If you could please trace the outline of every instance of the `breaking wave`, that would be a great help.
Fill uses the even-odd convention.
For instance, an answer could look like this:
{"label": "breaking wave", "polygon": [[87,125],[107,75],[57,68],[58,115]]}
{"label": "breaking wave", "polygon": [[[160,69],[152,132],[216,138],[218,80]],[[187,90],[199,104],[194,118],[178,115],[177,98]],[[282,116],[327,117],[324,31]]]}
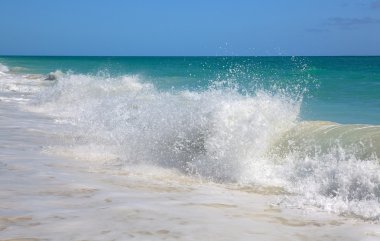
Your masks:
{"label": "breaking wave", "polygon": [[[360,125],[341,125],[336,123],[319,121],[302,121],[299,116],[301,101],[298,94],[284,94],[284,91],[272,92],[259,89],[250,94],[242,94],[234,85],[214,84],[207,89],[195,91],[159,90],[151,82],[145,82],[141,76],[130,76],[112,77],[101,75],[60,74],[58,78],[37,94],[29,109],[51,115],[59,121],[68,125],[72,135],[70,147],[74,157],[116,160],[124,166],[149,165],[171,169],[206,180],[224,183],[233,183],[266,187],[279,187],[293,194],[284,202],[288,205],[315,205],[327,210],[377,221],[380,216],[380,167],[379,163],[380,145],[380,126]],[[84,156],[78,149],[87,151]],[[75,149],[79,146],[88,147]]]}

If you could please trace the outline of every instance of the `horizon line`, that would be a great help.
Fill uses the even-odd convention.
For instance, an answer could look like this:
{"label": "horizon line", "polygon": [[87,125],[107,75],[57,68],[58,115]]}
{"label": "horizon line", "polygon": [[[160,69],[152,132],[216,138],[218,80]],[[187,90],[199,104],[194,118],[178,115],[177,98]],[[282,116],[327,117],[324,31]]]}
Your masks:
{"label": "horizon line", "polygon": [[33,55],[13,54],[0,54],[0,57],[148,57],[146,58],[153,57],[174,57],[172,58],[181,57],[380,57],[380,55],[37,55],[31,54]]}

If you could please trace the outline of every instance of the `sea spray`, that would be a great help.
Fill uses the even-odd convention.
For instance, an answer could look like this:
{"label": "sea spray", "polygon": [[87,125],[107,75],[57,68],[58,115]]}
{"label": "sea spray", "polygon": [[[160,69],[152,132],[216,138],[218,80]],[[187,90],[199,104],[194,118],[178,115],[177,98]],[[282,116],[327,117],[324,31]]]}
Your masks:
{"label": "sea spray", "polygon": [[75,132],[79,133],[91,143],[111,143],[118,148],[118,156],[127,163],[147,163],[177,169],[183,172],[197,174],[207,179],[221,181],[239,181],[242,172],[250,161],[264,155],[273,140],[294,125],[299,111],[299,103],[285,96],[269,94],[263,91],[257,91],[254,95],[244,96],[240,94],[234,89],[221,87],[200,91],[180,91],[168,92],[158,91],[152,84],[139,82],[139,76],[125,76],[118,78],[107,78],[78,75],[68,75],[56,83],[52,88],[41,94],[38,103],[39,108],[66,120],[76,126]]}

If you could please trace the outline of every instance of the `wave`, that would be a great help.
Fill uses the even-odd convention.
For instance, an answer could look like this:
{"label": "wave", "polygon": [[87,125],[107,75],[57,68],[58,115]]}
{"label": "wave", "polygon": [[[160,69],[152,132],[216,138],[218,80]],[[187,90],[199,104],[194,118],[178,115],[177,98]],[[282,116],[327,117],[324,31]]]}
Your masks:
{"label": "wave", "polygon": [[[158,90],[152,83],[144,81],[142,77],[137,75],[132,76],[110,77],[106,75],[93,76],[69,73],[59,75],[56,81],[52,81],[36,95],[30,110],[43,112],[70,126],[66,131],[71,132],[72,138],[68,138],[70,153],[75,157],[81,156],[87,158],[116,160],[126,168],[137,165],[150,165],[176,170],[185,174],[216,182],[269,187],[279,187],[297,195],[289,197],[288,205],[314,205],[343,214],[355,215],[377,221],[380,216],[380,167],[378,157],[380,153],[380,126],[360,125],[343,125],[331,122],[315,121],[301,121],[299,116],[301,99],[295,98],[281,90],[274,92],[259,90],[251,94],[242,94],[232,85],[215,85],[203,90],[194,91]],[[90,156],[79,152],[83,150],[91,152]]]}
{"label": "wave", "polygon": [[0,63],[0,75],[2,75],[7,72],[9,72],[9,68],[6,66]]}
{"label": "wave", "polygon": [[[0,92],[3,96],[4,99],[4,94],[15,93],[22,94],[22,101],[28,100],[27,95],[35,93],[40,92],[43,87],[47,85],[43,80],[42,82],[44,76],[39,74],[20,74],[13,70],[16,70],[20,67],[13,67],[11,68],[7,66],[0,63]],[[20,96],[14,98],[12,97],[6,97],[10,100],[18,100]]]}
{"label": "wave", "polygon": [[282,183],[286,190],[295,193],[301,193],[303,197],[293,197],[287,204],[303,206],[307,204],[321,207],[327,210],[368,220],[376,221],[380,220],[380,173],[379,159],[380,149],[380,126],[355,124],[347,125],[321,121],[309,121],[299,123],[280,137],[272,147],[269,155],[271,160],[280,167],[275,176],[282,176]]}

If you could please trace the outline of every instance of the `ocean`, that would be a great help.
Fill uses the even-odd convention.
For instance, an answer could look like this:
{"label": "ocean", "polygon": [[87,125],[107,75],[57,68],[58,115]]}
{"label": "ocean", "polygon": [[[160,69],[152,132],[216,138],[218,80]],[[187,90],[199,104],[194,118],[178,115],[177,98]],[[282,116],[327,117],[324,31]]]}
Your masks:
{"label": "ocean", "polygon": [[94,240],[237,240],[380,240],[380,85],[380,57],[24,57],[2,56],[0,60],[0,165],[2,197],[0,201],[0,235],[3,239],[22,238],[57,240],[89,239]]}

